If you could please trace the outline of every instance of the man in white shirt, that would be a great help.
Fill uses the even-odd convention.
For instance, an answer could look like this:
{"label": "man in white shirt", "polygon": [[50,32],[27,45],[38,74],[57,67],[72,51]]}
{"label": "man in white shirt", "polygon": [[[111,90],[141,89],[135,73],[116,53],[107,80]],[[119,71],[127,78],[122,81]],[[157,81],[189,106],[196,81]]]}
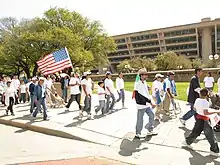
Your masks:
{"label": "man in white shirt", "polygon": [[81,110],[80,101],[80,91],[79,87],[80,85],[80,81],[77,75],[77,74],[72,73],[69,84],[70,88],[70,93],[71,95],[67,105],[66,106],[66,107],[69,112],[69,108],[72,102],[75,101],[77,102],[79,106],[79,110]]}
{"label": "man in white shirt", "polygon": [[205,88],[211,91],[213,91],[214,86],[214,82],[215,82],[213,77],[211,76],[211,72],[208,72],[208,75],[204,78]]}
{"label": "man in white shirt", "polygon": [[166,115],[170,115],[170,108],[171,100],[174,99],[174,95],[172,91],[173,91],[173,87],[174,87],[172,83],[174,79],[175,73],[173,72],[168,72],[167,77],[164,81],[165,85],[165,96],[163,104],[164,111],[168,114]]}
{"label": "man in white shirt", "polygon": [[82,107],[82,111],[79,116],[80,120],[81,119],[84,111],[87,112],[88,118],[89,119],[93,119],[93,116],[91,114],[91,104],[92,88],[92,81],[90,77],[91,73],[92,72],[85,72],[81,82],[82,90],[80,104]]}
{"label": "man in white shirt", "polygon": [[[105,88],[107,96],[106,107],[107,105],[106,111],[109,112],[109,110],[113,110],[116,100],[114,94],[115,90],[114,87],[114,83],[111,78],[111,72],[107,72],[106,74],[106,78],[104,82],[105,86]],[[111,105],[110,103],[110,99],[112,99],[111,101]]]}
{"label": "man in white shirt", "polygon": [[149,118],[148,128],[148,135],[156,135],[157,133],[153,131],[154,125],[154,114],[152,108],[156,107],[155,106],[152,102],[150,98],[150,96],[147,85],[146,80],[148,78],[148,74],[146,70],[147,69],[141,69],[139,70],[140,80],[136,82],[135,87],[135,99],[138,111],[137,114],[136,133],[136,138],[145,138],[145,136],[141,135],[141,132],[143,128],[143,117],[145,113],[147,114]]}
{"label": "man in white shirt", "polygon": [[201,90],[200,91],[200,98],[197,98],[194,105],[194,108],[197,114],[195,117],[196,122],[195,123],[194,127],[190,135],[186,137],[186,139],[184,143],[183,141],[183,145],[189,148],[193,148],[190,145],[195,141],[198,136],[200,136],[201,132],[203,131],[210,145],[210,155],[217,156],[219,156],[219,151],[218,142],[210,121],[210,115],[220,113],[220,110],[212,110],[212,112],[209,112],[209,102],[207,101],[208,95],[208,91],[207,89],[203,89]]}
{"label": "man in white shirt", "polygon": [[11,84],[14,88],[15,89],[17,90],[17,96],[15,98],[15,105],[19,103],[18,101],[18,97],[17,97],[19,93],[20,81],[18,80],[18,76],[16,75],[14,75],[12,80]]}
{"label": "man in white shirt", "polygon": [[124,85],[123,74],[124,73],[120,72],[118,77],[116,79],[116,88],[119,95],[119,97],[117,101],[118,103],[121,99],[122,101],[122,106],[124,109],[125,96]]}
{"label": "man in white shirt", "polygon": [[160,74],[156,74],[155,76],[155,80],[152,85],[152,95],[153,99],[156,104],[156,109],[157,107],[156,114],[157,117],[160,121],[160,113],[163,107],[162,102],[162,98],[164,93],[163,88],[162,78],[164,77],[164,76]]}

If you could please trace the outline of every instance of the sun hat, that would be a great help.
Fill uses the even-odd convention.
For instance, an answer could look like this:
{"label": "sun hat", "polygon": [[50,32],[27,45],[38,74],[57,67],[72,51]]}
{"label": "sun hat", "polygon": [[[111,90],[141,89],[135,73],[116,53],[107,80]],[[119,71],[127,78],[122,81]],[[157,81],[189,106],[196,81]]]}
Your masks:
{"label": "sun hat", "polygon": [[144,68],[143,68],[139,70],[138,73],[139,75],[143,75],[148,74],[147,70]]}
{"label": "sun hat", "polygon": [[165,77],[161,74],[157,74],[156,73],[155,78],[162,78]]}

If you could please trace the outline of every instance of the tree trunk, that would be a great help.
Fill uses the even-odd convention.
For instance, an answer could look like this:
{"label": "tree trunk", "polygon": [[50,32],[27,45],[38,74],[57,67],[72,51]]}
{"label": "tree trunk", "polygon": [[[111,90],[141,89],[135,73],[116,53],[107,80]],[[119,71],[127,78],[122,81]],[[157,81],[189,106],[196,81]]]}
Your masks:
{"label": "tree trunk", "polygon": [[38,66],[35,62],[35,64],[32,75],[34,76],[32,77],[36,76],[38,68]]}
{"label": "tree trunk", "polygon": [[26,72],[27,78],[30,78],[30,72],[29,67],[25,67],[24,69],[23,67],[25,74]]}

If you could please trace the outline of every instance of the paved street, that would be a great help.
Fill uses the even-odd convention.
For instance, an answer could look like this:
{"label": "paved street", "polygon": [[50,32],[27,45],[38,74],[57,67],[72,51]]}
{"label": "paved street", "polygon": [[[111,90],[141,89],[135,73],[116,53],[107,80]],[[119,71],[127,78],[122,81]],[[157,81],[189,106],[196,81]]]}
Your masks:
{"label": "paved street", "polygon": [[[49,109],[50,121],[42,121],[41,117],[34,122],[30,120],[30,116],[28,115],[28,106],[18,105],[15,110],[17,116],[13,117],[1,117],[0,119],[8,120],[11,123],[16,122],[30,125],[29,128],[35,125],[39,126],[46,133],[50,134],[52,130],[59,131],[57,135],[64,135],[70,138],[75,137],[83,137],[84,140],[88,140],[92,142],[97,142],[102,144],[97,144],[50,136],[17,128],[10,127],[2,125],[0,127],[1,136],[0,137],[0,160],[1,164],[25,163],[38,161],[59,160],[64,158],[66,162],[83,161],[100,161],[100,156],[102,161],[117,160],[122,162],[117,162],[115,163],[127,162],[131,164],[138,164],[171,165],[216,165],[220,164],[220,158],[216,158],[209,156],[209,145],[204,136],[205,135],[200,136],[194,145],[194,151],[186,150],[182,148],[181,144],[184,139],[184,135],[188,134],[192,128],[194,122],[193,118],[187,122],[186,128],[181,127],[179,120],[175,119],[165,118],[156,128],[159,132],[158,136],[149,137],[141,141],[134,138],[134,130],[136,119],[136,111],[133,103],[128,95],[127,109],[117,111],[114,113],[105,117],[90,121],[78,122],[76,116],[78,115],[78,111],[74,111],[74,107],[71,108],[71,112],[65,112],[65,109]],[[183,112],[188,109],[185,102],[180,102]],[[95,97],[94,98],[94,104],[96,104]],[[217,135],[220,140],[220,136],[218,133]],[[3,109],[0,113],[3,114]],[[116,108],[120,106],[121,105],[117,105]],[[41,164],[45,164],[43,161]]]}

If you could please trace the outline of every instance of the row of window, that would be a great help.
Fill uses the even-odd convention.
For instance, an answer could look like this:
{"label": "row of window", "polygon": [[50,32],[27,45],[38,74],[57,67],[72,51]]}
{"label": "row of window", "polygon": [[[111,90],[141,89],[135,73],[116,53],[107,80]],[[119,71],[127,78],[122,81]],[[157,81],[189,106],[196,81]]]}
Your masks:
{"label": "row of window", "polygon": [[125,39],[117,39],[119,40],[115,40],[115,43],[125,43]]}
{"label": "row of window", "polygon": [[142,49],[134,50],[135,54],[147,53],[154,52],[160,52],[160,48],[157,48],[153,49]]}
{"label": "row of window", "polygon": [[118,44],[117,49],[127,49],[127,45],[119,45]]}
{"label": "row of window", "polygon": [[142,43],[137,43],[133,44],[134,49],[135,48],[140,47],[155,46],[160,44],[159,43],[157,40],[156,42],[152,42]]}
{"label": "row of window", "polygon": [[190,49],[197,48],[197,44],[186,44],[188,45],[183,45],[171,46],[167,46],[167,50],[171,51],[174,50],[188,49]]}
{"label": "row of window", "polygon": [[148,34],[150,35],[145,35],[133,37],[131,37],[131,41],[135,41],[144,40],[153,39],[157,39],[157,37],[158,39],[157,34]]}
{"label": "row of window", "polygon": [[125,55],[129,55],[129,52],[127,51],[120,51],[122,52],[118,52],[110,53],[109,56],[118,56]]}
{"label": "row of window", "polygon": [[194,34],[196,31],[194,28],[192,29],[188,29],[176,31],[170,32],[165,32],[164,35],[166,37],[170,37],[179,35]]}
{"label": "row of window", "polygon": [[180,43],[185,42],[191,42],[196,41],[196,36],[192,36],[194,37],[187,37],[181,38],[171,39],[167,39],[165,40],[166,44]]}

